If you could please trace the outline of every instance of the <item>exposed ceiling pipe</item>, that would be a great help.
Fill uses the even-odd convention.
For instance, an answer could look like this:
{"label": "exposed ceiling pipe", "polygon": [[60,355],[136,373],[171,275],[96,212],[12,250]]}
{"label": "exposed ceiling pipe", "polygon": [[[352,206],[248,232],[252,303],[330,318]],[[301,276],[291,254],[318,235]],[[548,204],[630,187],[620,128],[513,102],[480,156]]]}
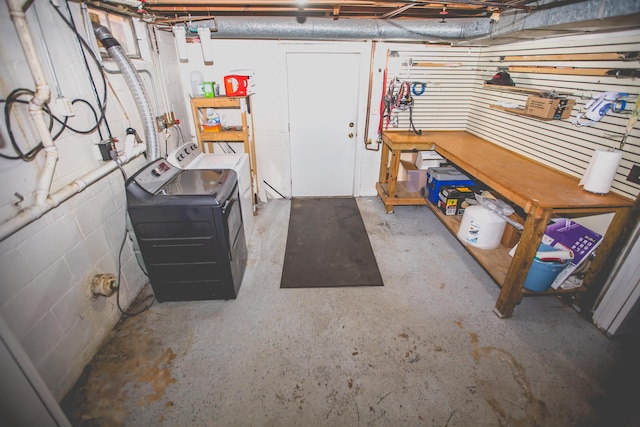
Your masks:
{"label": "exposed ceiling pipe", "polygon": [[[443,24],[436,20],[394,20],[350,19],[336,20],[332,19],[308,17],[301,23],[293,17],[218,17],[217,21],[218,29],[212,32],[212,38],[286,39],[350,40],[401,40],[433,42],[469,40],[488,36],[490,32],[490,18],[468,18],[452,19]],[[216,23],[211,19],[191,24],[190,28],[213,28]]]}
{"label": "exposed ceiling pipe", "polygon": [[127,85],[132,95],[142,120],[147,148],[147,156],[150,161],[160,158],[160,152],[154,116],[148,97],[139,75],[131,61],[120,44],[111,34],[107,28],[98,24],[94,24],[94,31],[98,39],[106,49],[108,53],[121,71]]}
{"label": "exposed ceiling pipe", "polygon": [[36,88],[34,94],[29,103],[29,112],[34,122],[38,134],[41,139],[45,156],[44,162],[35,192],[35,205],[44,206],[48,197],[58,156],[58,152],[49,130],[48,124],[44,116],[44,106],[49,102],[51,93],[44,71],[36,50],[21,2],[17,0],[7,0],[7,4],[30,69],[35,82]]}
{"label": "exposed ceiling pipe", "polygon": [[546,2],[527,14],[521,11],[507,11],[501,13],[499,22],[494,23],[491,32],[491,38],[508,37],[517,37],[521,34],[533,38],[528,32],[534,30],[543,30],[549,32],[555,29],[564,35],[569,30],[584,32],[599,28],[609,28],[613,27],[626,28],[637,28],[640,14],[640,0],[583,0],[579,2],[568,0],[556,2]]}

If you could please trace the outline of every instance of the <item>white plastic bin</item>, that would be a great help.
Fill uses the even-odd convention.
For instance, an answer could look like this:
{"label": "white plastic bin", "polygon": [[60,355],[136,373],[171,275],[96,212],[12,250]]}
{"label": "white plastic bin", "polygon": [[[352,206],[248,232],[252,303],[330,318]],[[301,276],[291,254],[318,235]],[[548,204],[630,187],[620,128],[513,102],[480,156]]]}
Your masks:
{"label": "white plastic bin", "polygon": [[482,249],[494,249],[499,246],[506,224],[506,220],[490,210],[480,205],[475,205],[466,208],[463,216],[457,236],[463,242]]}

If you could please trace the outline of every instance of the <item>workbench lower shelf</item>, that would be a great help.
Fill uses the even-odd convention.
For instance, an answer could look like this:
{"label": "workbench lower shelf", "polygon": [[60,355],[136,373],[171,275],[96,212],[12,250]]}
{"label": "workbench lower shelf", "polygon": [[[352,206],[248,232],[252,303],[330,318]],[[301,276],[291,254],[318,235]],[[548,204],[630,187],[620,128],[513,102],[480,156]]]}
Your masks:
{"label": "workbench lower shelf", "polygon": [[423,205],[427,204],[425,197],[419,192],[413,192],[408,190],[406,181],[396,181],[396,190],[394,196],[389,196],[389,184],[378,182],[376,185],[378,195],[384,204],[387,213],[392,213],[395,205]]}
{"label": "workbench lower shelf", "polygon": [[[512,260],[512,258],[509,254],[510,249],[501,245],[494,249],[482,249],[466,244],[461,241],[460,242],[470,254],[487,272],[497,284],[500,288],[504,282]],[[426,205],[452,234],[456,237],[460,227],[462,216],[448,216],[443,214],[438,207],[427,201]],[[584,287],[573,289],[552,289],[542,292],[530,291],[526,289],[522,288],[522,295],[542,296],[547,295],[571,294],[586,291]]]}

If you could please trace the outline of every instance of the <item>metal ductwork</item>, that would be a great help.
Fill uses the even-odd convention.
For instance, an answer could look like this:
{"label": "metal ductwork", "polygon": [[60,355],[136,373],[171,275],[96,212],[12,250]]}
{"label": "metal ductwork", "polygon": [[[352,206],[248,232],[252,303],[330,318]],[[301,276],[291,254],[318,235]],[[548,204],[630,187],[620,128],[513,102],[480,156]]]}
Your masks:
{"label": "metal ductwork", "polygon": [[433,42],[449,42],[487,37],[490,33],[490,22],[488,18],[475,19],[477,18],[450,19],[443,23],[436,20],[395,20],[349,19],[336,20],[325,18],[261,17],[225,17],[216,19],[217,22],[207,20],[194,23],[192,28],[213,28],[217,25],[217,31],[211,33],[214,38],[244,39],[333,40],[399,40]]}
{"label": "metal ductwork", "polygon": [[[537,8],[530,12],[513,10],[501,14],[499,21],[492,24],[490,39],[502,39],[501,42],[511,42],[526,39],[580,33],[638,28],[640,20],[640,0],[593,0],[565,2],[547,0],[538,4]],[[477,40],[481,42],[488,40]]]}
{"label": "metal ductwork", "polygon": [[147,158],[151,161],[160,158],[160,152],[154,116],[149,100],[139,75],[118,41],[114,38],[106,27],[96,24],[93,25],[96,36],[105,48],[120,70],[133,97],[143,123],[145,137]]}

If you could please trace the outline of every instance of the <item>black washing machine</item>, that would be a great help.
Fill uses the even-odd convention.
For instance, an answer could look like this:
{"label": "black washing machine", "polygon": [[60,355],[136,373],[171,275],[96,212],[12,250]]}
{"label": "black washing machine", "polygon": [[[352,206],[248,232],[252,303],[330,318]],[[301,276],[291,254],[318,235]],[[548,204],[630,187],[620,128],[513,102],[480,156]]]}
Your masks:
{"label": "black washing machine", "polygon": [[156,299],[161,302],[172,301],[221,299],[236,299],[240,287],[247,261],[247,249],[242,220],[237,176],[234,170],[181,170],[172,166],[163,158],[148,164],[127,180],[126,189],[129,215]]}

